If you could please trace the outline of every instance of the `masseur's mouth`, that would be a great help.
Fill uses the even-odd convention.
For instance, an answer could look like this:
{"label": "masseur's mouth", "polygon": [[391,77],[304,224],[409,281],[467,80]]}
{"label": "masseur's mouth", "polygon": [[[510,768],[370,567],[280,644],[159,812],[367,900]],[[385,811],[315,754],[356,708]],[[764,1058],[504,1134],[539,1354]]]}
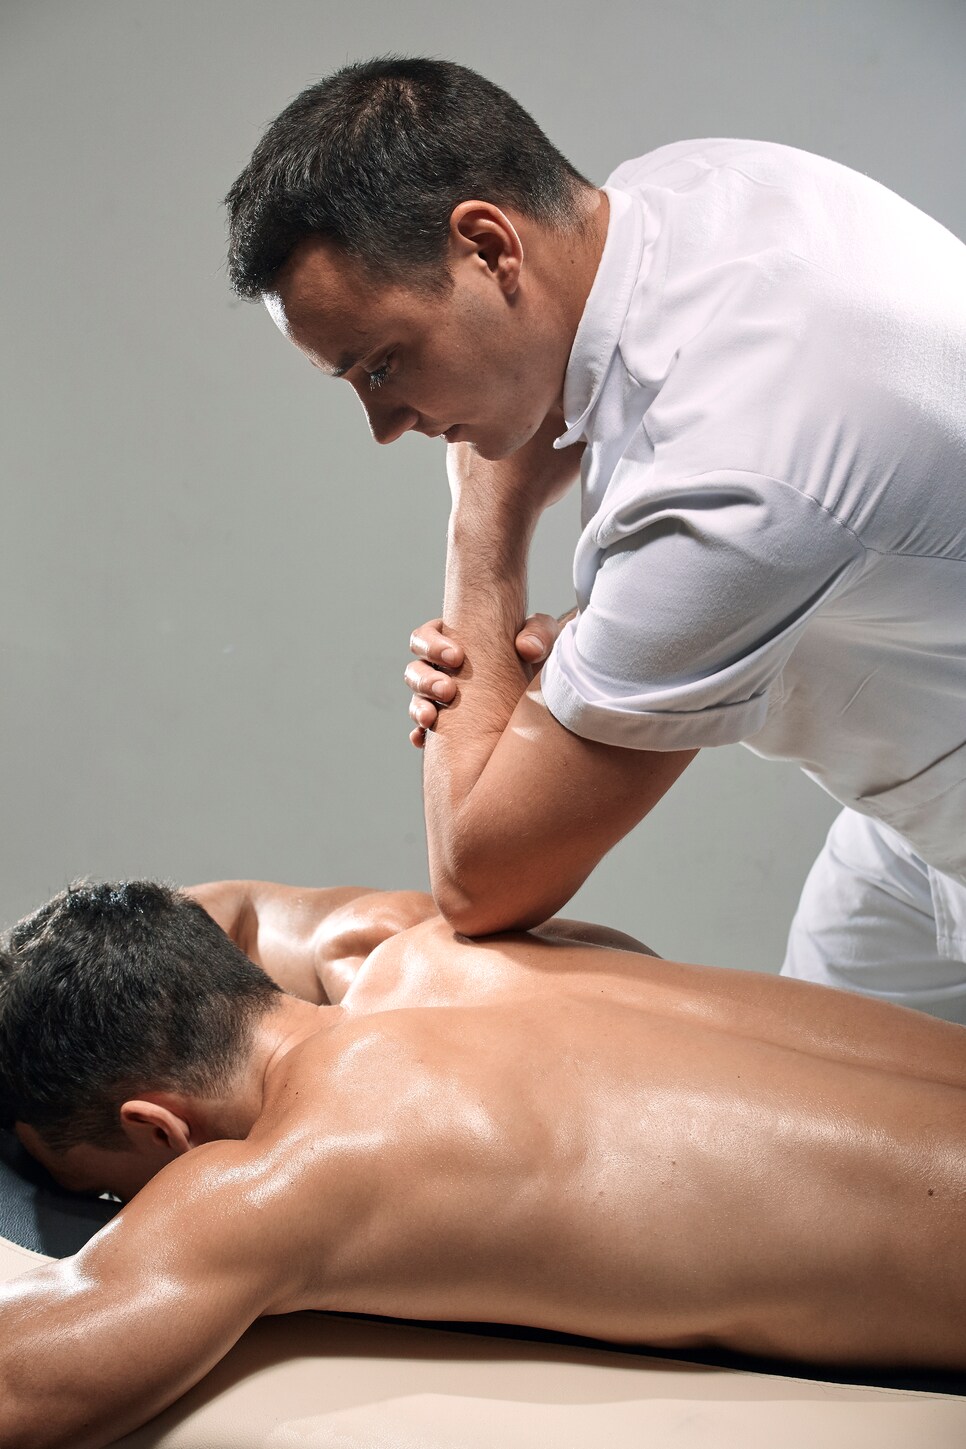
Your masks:
{"label": "masseur's mouth", "polygon": [[442,433],[447,442],[453,442],[457,440],[456,435],[462,425],[454,425]]}

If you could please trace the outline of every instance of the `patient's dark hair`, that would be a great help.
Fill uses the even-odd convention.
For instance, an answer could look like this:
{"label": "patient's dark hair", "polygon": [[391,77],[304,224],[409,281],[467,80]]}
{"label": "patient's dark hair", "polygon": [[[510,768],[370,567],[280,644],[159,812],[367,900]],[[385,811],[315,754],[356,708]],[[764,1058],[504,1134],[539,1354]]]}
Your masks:
{"label": "patient's dark hair", "polygon": [[555,148],[529,114],[505,91],[468,68],[447,61],[389,56],[347,66],[304,90],[270,125],[226,198],[229,222],[228,276],[237,295],[252,299],[267,291],[299,241],[310,235],[327,238],[358,260],[371,275],[443,293],[451,282],[445,261],[450,214],[460,202],[473,198],[515,208],[524,215],[560,230],[578,223],[577,192],[589,184]]}
{"label": "patient's dark hair", "polygon": [[55,1151],[83,1142],[113,1148],[126,1143],[119,1121],[119,1105],[136,1093],[154,1089],[206,1095],[225,1089],[244,1060],[255,1021],[279,999],[276,985],[234,945],[203,908],[184,894],[154,882],[74,884],[10,930],[0,947],[0,1126],[23,1122],[33,1126]]}

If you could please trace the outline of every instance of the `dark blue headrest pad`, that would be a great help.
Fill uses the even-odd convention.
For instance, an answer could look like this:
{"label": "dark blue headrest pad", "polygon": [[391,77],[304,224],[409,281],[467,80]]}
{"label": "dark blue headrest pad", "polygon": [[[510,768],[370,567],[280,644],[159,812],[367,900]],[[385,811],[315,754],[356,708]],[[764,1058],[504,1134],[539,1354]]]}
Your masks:
{"label": "dark blue headrest pad", "polygon": [[119,1209],[119,1203],[70,1193],[59,1187],[46,1171],[28,1154],[12,1132],[0,1131],[0,1236],[22,1247],[53,1257],[67,1257],[80,1249]]}

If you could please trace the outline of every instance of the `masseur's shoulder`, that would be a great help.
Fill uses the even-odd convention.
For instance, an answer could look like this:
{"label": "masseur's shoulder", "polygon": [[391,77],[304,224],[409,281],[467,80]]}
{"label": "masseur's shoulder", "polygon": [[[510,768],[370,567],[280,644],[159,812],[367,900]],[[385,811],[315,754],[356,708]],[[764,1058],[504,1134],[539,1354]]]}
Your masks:
{"label": "masseur's shoulder", "polygon": [[686,139],[665,144],[623,161],[609,175],[605,184],[619,190],[651,185],[673,189],[684,187],[700,173],[733,171],[736,178],[744,171],[746,181],[753,180],[775,183],[800,173],[829,165],[823,158],[779,143],[749,139],[707,137]]}

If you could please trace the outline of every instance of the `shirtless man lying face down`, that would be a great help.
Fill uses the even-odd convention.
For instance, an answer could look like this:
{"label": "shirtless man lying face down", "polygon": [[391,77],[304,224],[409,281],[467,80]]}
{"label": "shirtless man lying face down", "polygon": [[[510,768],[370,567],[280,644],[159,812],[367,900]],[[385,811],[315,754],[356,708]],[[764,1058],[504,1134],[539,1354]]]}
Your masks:
{"label": "shirtless man lying face down", "polygon": [[966,1367],[966,1031],[914,1012],[787,979],[661,962],[616,933],[557,921],[532,933],[463,942],[420,896],[303,890],[246,882],[200,887],[192,899],[150,884],[80,887],[56,899],[10,933],[0,994],[0,1092],[22,1142],[65,1186],[133,1199],[77,1256],[38,1269],[0,1289],[0,1444],[101,1446],[156,1414],[206,1373],[257,1316],[312,1308],[427,1319],[508,1322],[675,1350],[715,1346],[788,1358],[894,1366]]}

